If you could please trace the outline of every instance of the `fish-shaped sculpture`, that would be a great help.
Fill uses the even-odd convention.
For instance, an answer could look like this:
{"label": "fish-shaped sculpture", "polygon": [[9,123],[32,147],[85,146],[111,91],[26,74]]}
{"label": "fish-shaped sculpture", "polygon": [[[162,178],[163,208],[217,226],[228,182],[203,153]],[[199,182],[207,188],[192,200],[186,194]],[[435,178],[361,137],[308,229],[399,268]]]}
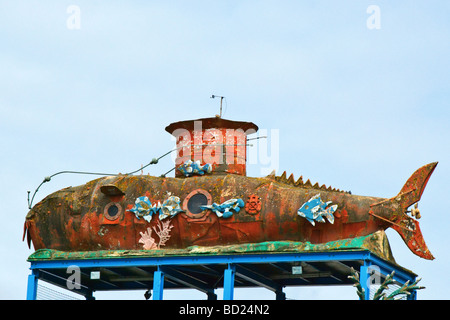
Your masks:
{"label": "fish-shaped sculpture", "polygon": [[210,164],[206,164],[202,166],[201,167],[200,162],[198,159],[197,161],[187,160],[183,165],[179,167],[179,169],[187,178],[196,174],[201,175],[203,175],[207,173],[211,173],[212,167]]}
{"label": "fish-shaped sculpture", "polygon": [[45,248],[69,251],[159,248],[163,249],[184,248],[194,245],[208,246],[288,240],[319,243],[368,235],[390,227],[397,231],[413,253],[425,259],[434,259],[425,243],[417,220],[408,215],[409,208],[418,202],[430,177],[438,162],[423,166],[414,172],[397,195],[389,199],[357,195],[311,184],[309,180],[305,183],[300,179],[295,181],[292,175],[287,179],[285,172],[282,176],[252,177],[236,174],[206,174],[187,177],[157,177],[146,175],[121,175],[99,178],[80,186],[66,188],[51,194],[31,208],[26,217],[24,234],[35,249]]}
{"label": "fish-shaped sculpture", "polygon": [[321,222],[325,222],[324,216],[330,223],[334,223],[334,218],[333,213],[337,210],[337,205],[328,206],[331,204],[331,200],[325,203],[320,199],[320,194],[316,194],[297,211],[299,215],[306,218],[314,227],[315,225],[315,221]]}

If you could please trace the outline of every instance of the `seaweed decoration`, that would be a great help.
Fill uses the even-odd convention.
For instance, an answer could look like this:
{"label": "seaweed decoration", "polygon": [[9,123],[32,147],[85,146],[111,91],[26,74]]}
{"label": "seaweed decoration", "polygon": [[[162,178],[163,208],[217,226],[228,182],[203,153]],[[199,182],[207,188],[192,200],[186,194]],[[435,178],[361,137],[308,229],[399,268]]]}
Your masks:
{"label": "seaweed decoration", "polygon": [[352,266],[351,271],[351,275],[347,277],[350,279],[354,282],[354,284],[353,286],[357,288],[357,295],[358,295],[360,300],[365,300],[365,291],[363,287],[361,286],[358,272],[355,271]]}
{"label": "seaweed decoration", "polygon": [[165,245],[165,244],[170,238],[170,232],[173,227],[170,220],[166,220],[166,221],[159,222],[157,226],[159,228],[159,232],[154,226],[153,228],[156,233],[160,239],[158,245],[158,249],[160,249],[160,247]]}
{"label": "seaweed decoration", "polygon": [[170,220],[164,221],[158,221],[158,231],[154,226],[153,229],[159,238],[158,244],[152,236],[152,229],[148,228],[146,232],[140,232],[141,236],[139,243],[142,243],[145,250],[149,250],[160,249],[170,238],[170,232],[173,227]]}
{"label": "seaweed decoration", "polygon": [[[414,282],[410,286],[409,280],[404,283],[404,285],[399,288],[388,295],[383,291],[387,290],[389,285],[394,283],[394,277],[395,271],[388,275],[384,281],[377,290],[374,295],[373,300],[395,300],[400,299],[399,295],[410,295],[413,291],[418,290],[426,288],[425,287],[417,285],[421,278],[419,278]],[[357,293],[360,300],[365,300],[365,291],[362,287],[360,283],[359,274],[351,267],[351,275],[347,277],[354,282],[354,285],[357,289]]]}
{"label": "seaweed decoration", "polygon": [[[386,300],[386,295],[383,291],[387,289],[388,289],[389,284],[391,284],[395,281],[393,281],[394,272],[391,273],[391,274],[387,276],[384,282],[383,282],[375,293],[373,300]],[[392,300],[391,298],[390,300]]]}
{"label": "seaweed decoration", "polygon": [[152,234],[152,230],[149,228],[147,228],[147,231],[143,233],[141,232],[140,231],[141,237],[138,243],[142,243],[143,245],[143,249],[148,250],[158,249],[157,248],[157,246],[154,240],[151,235]]}
{"label": "seaweed decoration", "polygon": [[375,295],[373,300],[394,300],[399,299],[398,295],[410,295],[412,291],[417,290],[423,289],[426,287],[419,286],[417,285],[421,278],[418,278],[415,282],[410,285],[409,284],[409,280],[401,287],[393,292],[387,296],[383,293],[381,292],[386,289],[388,284],[393,282],[394,270],[386,279],[377,291]]}

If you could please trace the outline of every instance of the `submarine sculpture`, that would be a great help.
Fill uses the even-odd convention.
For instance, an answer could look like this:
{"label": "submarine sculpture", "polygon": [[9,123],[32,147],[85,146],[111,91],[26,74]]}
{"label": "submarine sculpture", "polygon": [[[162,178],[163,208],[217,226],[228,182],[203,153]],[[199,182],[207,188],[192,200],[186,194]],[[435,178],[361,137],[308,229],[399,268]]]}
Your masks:
{"label": "submarine sculpture", "polygon": [[426,185],[438,162],[425,165],[414,172],[397,195],[389,199],[356,195],[307,181],[302,178],[295,180],[292,173],[288,178],[285,171],[280,177],[273,173],[265,177],[246,177],[246,148],[248,135],[257,131],[258,127],[254,123],[228,120],[216,117],[172,123],[164,129],[176,138],[175,177],[123,174],[112,175],[93,180],[81,186],[69,187],[51,194],[32,207],[26,216],[23,239],[27,238],[28,246],[32,243],[35,249],[51,249],[67,251],[128,250],[165,250],[186,248],[192,246],[220,246],[277,241],[296,241],[317,244],[369,235],[390,227],[398,232],[410,250],[418,256],[430,260],[434,258],[426,245],[417,220],[420,216],[417,206]]}

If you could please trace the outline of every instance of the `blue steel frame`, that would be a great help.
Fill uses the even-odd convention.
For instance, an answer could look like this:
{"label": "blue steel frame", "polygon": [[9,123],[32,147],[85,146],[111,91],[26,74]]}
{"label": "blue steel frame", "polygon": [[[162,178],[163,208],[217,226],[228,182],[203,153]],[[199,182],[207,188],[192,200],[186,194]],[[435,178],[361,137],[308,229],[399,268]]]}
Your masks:
{"label": "blue steel frame", "polygon": [[[385,276],[395,270],[394,279],[403,285],[407,280],[411,283],[416,280],[416,275],[399,266],[384,260],[366,250],[356,251],[316,252],[298,253],[243,254],[209,255],[150,257],[113,258],[101,259],[57,260],[45,260],[31,261],[31,273],[28,277],[27,300],[35,300],[37,295],[37,285],[42,273],[51,273],[52,269],[60,269],[75,265],[81,269],[86,268],[122,268],[151,266],[156,267],[153,276],[153,300],[163,300],[165,269],[171,266],[204,265],[224,264],[228,267],[224,270],[223,279],[223,300],[233,300],[235,276],[237,272],[242,276],[249,278],[254,284],[263,286],[272,284],[266,284],[250,273],[245,273],[238,264],[255,263],[265,264],[287,262],[307,262],[352,261],[358,261],[362,262],[359,272],[361,285],[365,290],[365,297],[367,301],[370,296],[370,283],[371,273],[374,268]],[[93,290],[84,286],[81,291],[86,299],[94,299]],[[200,288],[207,294],[209,299],[215,299],[214,288]],[[277,299],[286,299],[281,287],[275,290]],[[407,298],[413,300],[417,299],[417,293],[414,292]],[[171,275],[168,268],[167,275]]]}

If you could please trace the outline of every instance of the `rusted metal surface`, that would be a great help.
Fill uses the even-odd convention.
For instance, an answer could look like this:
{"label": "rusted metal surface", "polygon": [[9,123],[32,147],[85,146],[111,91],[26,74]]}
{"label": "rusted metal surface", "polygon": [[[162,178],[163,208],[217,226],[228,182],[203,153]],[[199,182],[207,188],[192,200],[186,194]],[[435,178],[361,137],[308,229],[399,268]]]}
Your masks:
{"label": "rusted metal surface", "polygon": [[[417,220],[407,215],[408,206],[419,201],[424,188],[437,163],[432,163],[417,170],[407,182],[399,195],[390,199],[360,196],[338,191],[330,191],[326,188],[316,188],[308,184],[293,183],[284,177],[269,176],[264,178],[254,178],[237,175],[215,175],[186,178],[164,178],[148,176],[124,176],[100,178],[81,186],[67,188],[53,193],[32,208],[26,218],[25,228],[36,249],[47,248],[70,251],[91,250],[144,249],[142,242],[150,243],[150,235],[155,243],[162,243],[156,231],[149,235],[148,230],[156,230],[163,221],[171,229],[161,248],[184,248],[195,245],[210,246],[271,241],[307,241],[315,244],[363,236],[391,227],[398,231],[410,249],[417,255],[426,259],[434,259],[424,242]],[[244,208],[226,218],[220,217],[210,209],[196,213],[182,212],[162,220],[155,214],[150,222],[138,218],[132,210],[138,197],[146,196],[152,204],[162,203],[170,196],[176,195],[182,203],[190,194],[200,191],[210,195],[209,201],[221,204],[231,199],[246,199],[252,196],[259,197],[262,209],[255,214],[253,210],[248,211]],[[319,194],[324,202],[331,202],[338,207],[334,214],[334,223],[317,223],[313,225],[306,219],[298,214],[298,210],[314,196]],[[100,190],[107,185],[115,185],[124,195],[107,195]],[[105,215],[113,204],[118,206],[118,210]],[[144,240],[142,234],[148,234]]]}
{"label": "rusted metal surface", "polygon": [[354,195],[326,186],[303,181],[302,176],[296,181],[292,173],[288,178],[285,171],[280,177],[273,174],[260,178],[245,177],[245,169],[247,135],[257,131],[258,127],[250,122],[231,121],[216,117],[174,123],[165,128],[176,138],[177,145],[176,174],[174,178],[126,175],[111,176],[93,180],[82,186],[65,188],[48,196],[29,211],[24,226],[24,238],[37,249],[45,248],[68,251],[97,250],[148,250],[181,249],[193,246],[219,246],[280,241],[308,242],[318,244],[365,236],[390,227],[397,231],[414,254],[426,259],[434,259],[426,245],[419,227],[417,207],[409,211],[410,206],[417,204],[437,163],[431,163],[420,168],[409,178],[397,196],[387,199]]}
{"label": "rusted metal surface", "polygon": [[247,203],[246,201],[245,208],[246,212],[250,214],[256,214],[260,212],[261,210],[261,201],[259,197],[257,195],[253,194],[249,196],[248,195]]}

